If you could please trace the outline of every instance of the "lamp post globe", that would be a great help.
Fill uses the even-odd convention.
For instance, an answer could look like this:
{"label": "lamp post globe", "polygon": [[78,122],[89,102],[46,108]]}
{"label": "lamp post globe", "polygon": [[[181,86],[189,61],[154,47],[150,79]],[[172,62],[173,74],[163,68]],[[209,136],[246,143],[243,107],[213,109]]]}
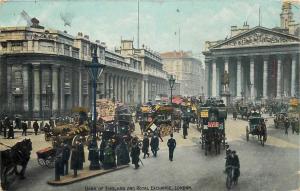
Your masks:
{"label": "lamp post globe", "polygon": [[95,50],[92,56],[92,63],[86,65],[90,77],[92,81],[93,87],[93,102],[92,107],[93,105],[92,112],[92,122],[90,126],[90,130],[92,138],[91,142],[89,144],[89,148],[90,166],[90,170],[95,170],[100,169],[100,165],[99,160],[97,143],[96,136],[96,124],[97,120],[96,103],[96,99],[97,81],[98,79],[101,75],[105,67],[104,65],[99,63],[98,61],[97,54],[97,46],[95,45],[91,47]]}

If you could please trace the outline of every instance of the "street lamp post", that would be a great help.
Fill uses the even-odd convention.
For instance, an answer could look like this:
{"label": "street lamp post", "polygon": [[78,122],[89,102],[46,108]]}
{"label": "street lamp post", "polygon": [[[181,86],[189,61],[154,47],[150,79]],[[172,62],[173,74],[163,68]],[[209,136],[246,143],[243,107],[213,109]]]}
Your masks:
{"label": "street lamp post", "polygon": [[171,95],[170,102],[171,100],[171,105],[173,105],[172,100],[172,93],[174,92],[172,92],[175,82],[175,77],[174,79],[172,74],[169,79],[169,84],[171,91]]}
{"label": "street lamp post", "polygon": [[93,84],[93,98],[92,121],[92,125],[90,126],[92,139],[91,141],[89,150],[90,154],[90,162],[91,160],[90,166],[90,170],[95,170],[100,169],[97,144],[96,135],[96,123],[97,119],[96,104],[96,98],[97,84],[97,80],[100,76],[102,73],[104,69],[104,65],[99,63],[98,61],[97,54],[97,47],[98,46],[94,45],[94,53],[92,56],[92,63],[85,66],[89,69],[88,70],[89,74]]}

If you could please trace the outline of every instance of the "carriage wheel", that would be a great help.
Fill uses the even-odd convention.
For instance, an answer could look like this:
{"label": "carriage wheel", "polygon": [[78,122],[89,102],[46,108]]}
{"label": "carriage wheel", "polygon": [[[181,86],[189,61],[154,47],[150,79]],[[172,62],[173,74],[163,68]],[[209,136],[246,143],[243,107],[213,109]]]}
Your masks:
{"label": "carriage wheel", "polygon": [[51,156],[50,156],[46,159],[45,163],[48,168],[54,168],[55,160],[55,158]]}
{"label": "carriage wheel", "polygon": [[246,128],[246,140],[249,141],[249,130],[247,125]]}
{"label": "carriage wheel", "polygon": [[44,159],[40,158],[37,159],[40,166],[45,166],[46,164]]}

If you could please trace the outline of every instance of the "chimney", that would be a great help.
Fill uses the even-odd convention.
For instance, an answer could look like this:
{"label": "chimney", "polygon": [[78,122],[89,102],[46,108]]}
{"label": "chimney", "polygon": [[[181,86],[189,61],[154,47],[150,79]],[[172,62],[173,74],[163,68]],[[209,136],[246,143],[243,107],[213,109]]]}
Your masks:
{"label": "chimney", "polygon": [[84,35],[84,38],[89,39],[89,36],[88,35]]}
{"label": "chimney", "polygon": [[100,43],[100,40],[97,40],[94,42],[99,43]]}
{"label": "chimney", "polygon": [[82,37],[83,35],[83,33],[82,32],[78,32],[78,36]]}

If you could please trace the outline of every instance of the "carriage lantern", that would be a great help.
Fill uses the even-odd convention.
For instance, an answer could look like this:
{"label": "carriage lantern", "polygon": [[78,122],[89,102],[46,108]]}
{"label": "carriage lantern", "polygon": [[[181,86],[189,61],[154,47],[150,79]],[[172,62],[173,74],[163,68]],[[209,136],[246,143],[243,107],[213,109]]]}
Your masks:
{"label": "carriage lantern", "polygon": [[96,123],[97,119],[96,104],[96,95],[97,83],[97,79],[99,78],[103,71],[105,67],[104,65],[99,63],[98,61],[97,54],[97,46],[95,45],[93,46],[94,50],[94,54],[92,56],[92,63],[90,64],[85,65],[88,69],[89,74],[93,84],[93,100],[92,121],[92,125],[90,126],[91,130],[91,134],[92,138],[89,149],[91,162],[90,165],[90,170],[95,170],[100,169],[100,166],[98,158],[96,134]]}

